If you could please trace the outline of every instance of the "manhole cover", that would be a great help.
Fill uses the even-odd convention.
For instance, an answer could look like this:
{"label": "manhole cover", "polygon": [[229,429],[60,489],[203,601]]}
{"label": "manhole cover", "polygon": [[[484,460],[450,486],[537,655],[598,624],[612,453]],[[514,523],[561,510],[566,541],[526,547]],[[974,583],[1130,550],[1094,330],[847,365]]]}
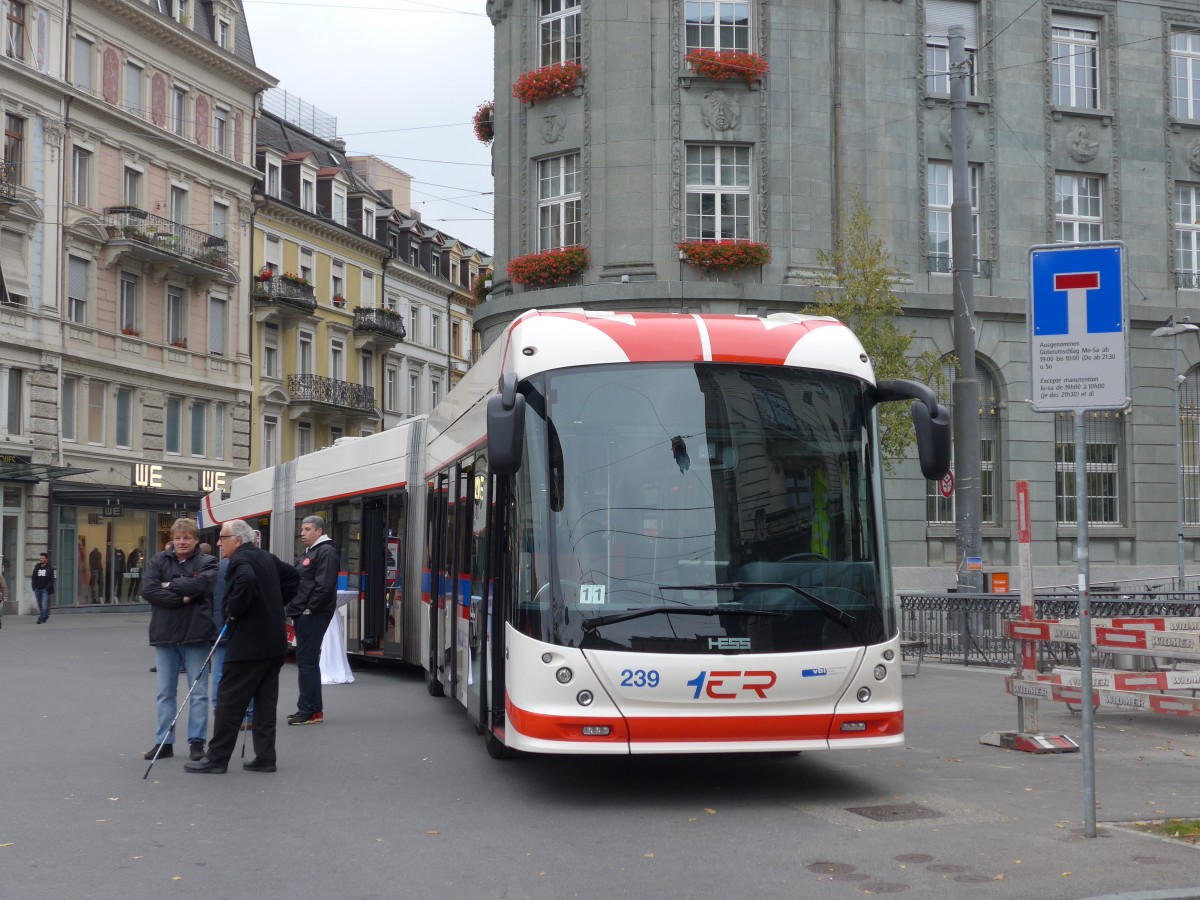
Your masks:
{"label": "manhole cover", "polygon": [[857,868],[853,865],[826,861],[822,861],[808,865],[806,869],[814,873],[835,875],[851,873]]}
{"label": "manhole cover", "polygon": [[878,806],[851,808],[846,809],[848,811],[876,821],[899,821],[925,819],[940,817],[940,813],[916,804],[892,804]]}

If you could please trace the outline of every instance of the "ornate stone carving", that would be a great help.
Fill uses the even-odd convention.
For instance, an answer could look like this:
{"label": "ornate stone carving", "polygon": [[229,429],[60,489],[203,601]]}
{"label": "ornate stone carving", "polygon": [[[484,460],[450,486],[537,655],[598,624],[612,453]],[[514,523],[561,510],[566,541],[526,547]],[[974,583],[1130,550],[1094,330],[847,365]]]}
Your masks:
{"label": "ornate stone carving", "polygon": [[[942,118],[939,127],[939,135],[943,143],[946,148],[951,148],[952,144],[951,129],[951,115],[948,111]],[[966,121],[966,143],[967,147],[971,147],[974,139],[974,132],[971,121]]]}
{"label": "ornate stone carving", "polygon": [[550,114],[542,117],[540,128],[541,137],[545,143],[550,144],[556,143],[561,139],[565,126],[565,120],[564,116],[557,114]]}
{"label": "ornate stone carving", "polygon": [[1093,139],[1091,134],[1086,125],[1081,124],[1075,126],[1068,131],[1067,136],[1070,157],[1077,162],[1084,163],[1090,162],[1096,157],[1099,147],[1099,142]]}
{"label": "ornate stone carving", "polygon": [[732,94],[722,90],[712,90],[705,93],[702,108],[702,116],[706,125],[715,132],[721,132],[735,129],[740,122],[741,116],[740,105]]}
{"label": "ornate stone carving", "polygon": [[1194,138],[1185,145],[1185,151],[1188,167],[1191,172],[1200,174],[1200,138]]}

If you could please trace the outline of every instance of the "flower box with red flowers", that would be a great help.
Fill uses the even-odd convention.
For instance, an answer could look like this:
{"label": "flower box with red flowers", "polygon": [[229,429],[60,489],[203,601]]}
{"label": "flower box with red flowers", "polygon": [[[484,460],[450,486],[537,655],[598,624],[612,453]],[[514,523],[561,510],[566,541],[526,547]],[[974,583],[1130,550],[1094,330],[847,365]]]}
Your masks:
{"label": "flower box with red flowers", "polygon": [[685,58],[696,75],[718,81],[733,80],[742,80],[748,83],[760,80],[768,73],[769,68],[765,59],[758,54],[745,52],[698,49],[689,53]]}
{"label": "flower box with red flowers", "polygon": [[547,66],[523,73],[513,85],[512,96],[524,103],[531,104],[571,93],[585,74],[585,68],[578,63],[566,62]]}
{"label": "flower box with red flowers", "polygon": [[508,263],[507,272],[512,281],[526,287],[546,287],[562,283],[582,272],[588,266],[588,254],[586,248],[577,246],[544,251],[514,258]]}
{"label": "flower box with red flowers", "polygon": [[695,267],[711,271],[726,272],[767,264],[771,257],[769,244],[747,241],[720,240],[722,241],[697,241],[683,242],[676,245],[682,259]]}
{"label": "flower box with red flowers", "polygon": [[343,295],[338,294],[333,296],[332,301],[333,305],[338,308],[345,308],[346,301]]}
{"label": "flower box with red flowers", "polygon": [[269,268],[264,267],[256,276],[256,281],[259,283],[265,283],[270,281],[273,276],[273,271]]}
{"label": "flower box with red flowers", "polygon": [[494,138],[494,101],[487,101],[478,107],[473,117],[473,126],[475,135],[480,142],[486,145],[491,143]]}

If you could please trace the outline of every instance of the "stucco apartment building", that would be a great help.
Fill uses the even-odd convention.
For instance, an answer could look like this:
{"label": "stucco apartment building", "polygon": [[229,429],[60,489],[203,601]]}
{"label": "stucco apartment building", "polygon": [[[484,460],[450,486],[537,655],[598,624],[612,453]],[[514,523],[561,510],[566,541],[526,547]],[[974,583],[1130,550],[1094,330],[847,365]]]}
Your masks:
{"label": "stucco apartment building", "polygon": [[162,548],[174,517],[195,509],[197,496],[248,470],[250,462],[250,344],[245,311],[250,260],[251,190],[258,177],[254,164],[254,118],[260,95],[275,80],[257,67],[240,6],[237,2],[94,0],[50,4],[3,0],[5,40],[0,60],[0,111],[5,119],[4,180],[0,195],[0,267],[4,281],[0,325],[4,413],[0,439],[0,550],[8,563],[14,600],[29,609],[28,573],[40,550],[49,549],[58,572],[58,604],[119,603],[136,597],[144,557]]}
{"label": "stucco apartment building", "polygon": [[[1016,572],[1015,481],[1030,482],[1037,585],[1074,582],[1076,527],[1072,415],[1031,412],[1026,312],[1029,247],[1045,243],[1120,239],[1127,245],[1133,404],[1128,414],[1096,414],[1086,423],[1092,578],[1162,579],[1176,572],[1178,503],[1189,572],[1200,571],[1196,548],[1200,534],[1200,343],[1150,335],[1170,317],[1200,319],[1200,13],[1196,2],[1075,0],[846,0],[808,5],[762,0],[683,0],[634,6],[597,0],[488,0],[496,41],[496,282],[475,320],[488,343],[523,309],[572,306],[740,313],[802,311],[818,285],[831,283],[818,255],[833,248],[854,198],[861,198],[896,264],[914,350],[951,354],[949,26],[963,25],[972,62],[967,109],[980,403],[985,570]],[[889,528],[899,587],[945,587],[955,583],[954,509],[908,459],[887,482]],[[587,248],[588,265],[562,284],[532,290],[505,277],[512,259],[572,244]],[[677,244],[720,239],[767,244],[771,261],[716,275],[689,263]],[[562,91],[529,73],[562,63],[579,65]],[[743,53],[734,72],[706,65],[703,50]]]}

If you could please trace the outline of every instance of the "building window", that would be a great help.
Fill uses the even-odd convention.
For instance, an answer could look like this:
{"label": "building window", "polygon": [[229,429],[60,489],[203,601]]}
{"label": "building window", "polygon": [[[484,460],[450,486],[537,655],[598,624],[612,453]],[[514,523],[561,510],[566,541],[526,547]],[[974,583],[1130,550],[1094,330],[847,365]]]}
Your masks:
{"label": "building window", "polygon": [[746,52],[750,51],[750,5],[748,0],[689,0],[685,4],[685,30],[686,54],[698,49]]}
{"label": "building window", "polygon": [[225,417],[227,408],[225,402],[216,402],[214,405],[214,416],[213,420],[214,428],[213,441],[214,457],[219,460],[224,459],[225,453]]}
{"label": "building window", "polygon": [[315,212],[316,208],[315,195],[315,181],[309,177],[303,177],[301,185],[301,208],[308,212]]}
{"label": "building window", "polygon": [[398,369],[390,366],[385,369],[384,388],[384,406],[386,411],[394,412],[398,412]]}
{"label": "building window", "polygon": [[334,260],[331,264],[331,298],[339,296],[345,298],[344,264],[340,261]]}
{"label": "building window", "polygon": [[282,243],[279,237],[272,235],[266,235],[264,243],[264,266],[276,274],[282,270]]}
{"label": "building window", "polygon": [[25,60],[26,10],[26,4],[17,0],[8,0],[6,22],[6,55],[13,59]]}
{"label": "building window", "polygon": [[141,171],[125,166],[123,174],[123,204],[140,208],[142,196],[142,184],[143,176]]}
{"label": "building window", "polygon": [[408,339],[411,342],[420,343],[420,334],[418,326],[419,322],[419,306],[415,303],[410,305],[408,314],[409,316]]}
{"label": "building window", "polygon": [[567,62],[580,62],[580,0],[540,0],[540,28],[541,66]]}
{"label": "building window", "polygon": [[374,272],[362,271],[361,286],[360,305],[373,308],[377,306],[377,302]]}
{"label": "building window", "polygon": [[169,213],[172,222],[178,224],[186,224],[188,217],[188,207],[189,193],[187,188],[173,184],[170,188],[170,200]]}
{"label": "building window", "polygon": [[360,384],[371,387],[375,386],[374,370],[373,353],[367,349],[361,352],[360,365]]}
{"label": "building window", "polygon": [[409,378],[410,384],[409,383],[408,414],[413,415],[418,414],[419,378],[419,374],[410,374]]}
{"label": "building window", "polygon": [[88,207],[90,202],[90,178],[93,153],[84,147],[72,146],[72,184],[71,201],[75,206]]}
{"label": "building window", "polygon": [[335,426],[331,425],[329,429],[330,445],[331,446],[335,445],[337,441],[344,435],[344,429],[340,426]]}
{"label": "building window", "polygon": [[456,356],[461,354],[461,324],[456,320],[451,323],[451,350]]}
{"label": "building window", "polygon": [[925,68],[927,93],[943,94],[948,95],[951,90],[949,42],[948,33],[951,25],[963,26],[965,39],[964,44],[968,60],[968,94],[974,95],[978,94],[976,53],[979,46],[978,8],[976,3],[959,0],[928,0],[926,7],[926,35]]}
{"label": "building window", "polygon": [[93,380],[88,383],[88,442],[92,445],[104,445],[106,441],[106,383]]}
{"label": "building window", "polygon": [[206,401],[193,400],[191,410],[191,426],[190,443],[192,456],[206,456],[206,429],[208,413],[208,405]]}
{"label": "building window", "polygon": [[212,209],[212,236],[220,240],[227,240],[229,210],[229,206],[222,202],[214,202]]}
{"label": "building window", "polygon": [[346,196],[344,191],[335,187],[332,192],[332,217],[333,221],[340,225],[346,225]]}
{"label": "building window", "polygon": [[440,345],[440,316],[436,314],[431,314],[430,319],[430,337],[429,346],[436,348]]}
{"label": "building window", "polygon": [[143,112],[142,87],[143,71],[142,67],[129,61],[125,67],[125,108],[130,114],[141,117]]}
{"label": "building window", "polygon": [[[953,177],[951,164],[943,162],[930,162],[927,167],[927,211],[929,266],[931,272],[951,272],[953,259],[952,228]],[[972,241],[972,255],[976,272],[980,256],[979,229],[980,166],[968,166],[971,213]]]}
{"label": "building window", "polygon": [[707,145],[688,145],[686,156],[686,240],[751,240],[750,148],[745,146]]}
{"label": "building window", "polygon": [[227,302],[225,298],[217,297],[209,297],[209,354],[221,356],[226,355],[227,345]]}
{"label": "building window", "polygon": [[93,84],[94,45],[92,41],[76,34],[74,41],[73,74],[73,83],[79,90],[91,92]]}
{"label": "building window", "polygon": [[441,263],[441,254],[436,250],[432,250],[430,254],[430,273],[436,275],[441,276],[442,272]]}
{"label": "building window", "polygon": [[279,378],[278,348],[279,344],[279,327],[273,323],[267,323],[264,328],[263,337],[262,376],[268,378],[275,379]]}
{"label": "building window", "polygon": [[302,421],[297,423],[297,456],[302,456],[312,452],[314,448],[313,432],[311,423]]}
{"label": "building window", "polygon": [[1172,115],[1179,119],[1200,119],[1200,34],[1189,31],[1173,31],[1170,37],[1170,50]]}
{"label": "building window", "polygon": [[217,28],[217,43],[219,47],[227,51],[232,49],[232,31],[230,21],[223,19],[218,19]]}
{"label": "building window", "polygon": [[275,159],[267,159],[266,164],[266,191],[268,196],[277,198],[281,197],[281,166]]}
{"label": "building window", "polygon": [[430,384],[430,408],[432,409],[436,407],[440,398],[441,381],[438,379],[431,379]]}
{"label": "building window", "polygon": [[362,210],[362,233],[368,237],[375,238],[375,209],[369,206],[364,202]]}
{"label": "building window", "polygon": [[1055,175],[1055,241],[1059,243],[1089,242],[1102,240],[1102,211],[1101,178],[1093,176],[1073,175]]}
{"label": "building window", "polygon": [[7,372],[7,385],[5,399],[6,403],[5,412],[6,431],[11,435],[21,435],[24,418],[22,405],[23,393],[24,370],[19,368],[9,368]]}
{"label": "building window", "polygon": [[175,134],[181,137],[186,137],[186,129],[187,119],[186,114],[188,90],[180,85],[173,88],[172,99],[172,129]]}
{"label": "building window", "polygon": [[263,424],[262,467],[268,467],[278,464],[278,418],[274,416],[265,416]]}
{"label": "building window", "polygon": [[1200,369],[1193,369],[1187,373],[1179,395],[1180,439],[1182,450],[1182,486],[1183,522],[1188,525],[1200,525]]}
{"label": "building window", "polygon": [[[1123,420],[1119,412],[1088,412],[1085,429],[1087,522],[1098,525],[1115,525],[1121,522],[1121,499]],[[1074,413],[1055,414],[1056,516],[1058,524],[1073,525],[1077,523],[1077,497],[1075,453]]]}
{"label": "building window", "polygon": [[25,119],[9,113],[5,113],[5,137],[3,162],[7,165],[12,167],[12,181],[18,185],[22,183],[23,149],[25,126]]}
{"label": "building window", "polygon": [[120,448],[128,449],[132,447],[133,397],[133,390],[128,387],[118,387],[116,394],[116,414],[115,445]]}
{"label": "building window", "polygon": [[330,378],[336,380],[341,381],[345,381],[344,342],[340,339],[331,339],[330,344]]}
{"label": "building window", "polygon": [[135,335],[139,334],[138,319],[138,299],[139,277],[133,273],[121,272],[120,277],[120,290],[118,316],[118,327],[123,333]]}
{"label": "building window", "polygon": [[166,342],[175,346],[183,346],[186,342],[186,316],[184,292],[181,287],[174,285],[168,285],[166,289]]}
{"label": "building window", "polygon": [[1189,289],[1200,289],[1200,185],[1192,184],[1177,184],[1175,190],[1175,263],[1177,286]]}
{"label": "building window", "polygon": [[545,250],[575,246],[581,243],[580,154],[574,153],[538,161],[538,184],[539,250]]}
{"label": "building window", "polygon": [[78,390],[78,379],[73,376],[63,378],[62,385],[61,410],[61,421],[62,437],[64,441],[75,442],[77,438]]}
{"label": "building window", "polygon": [[300,269],[299,274],[312,285],[314,278],[314,254],[313,250],[306,248],[301,248],[299,255],[299,265]]}
{"label": "building window", "polygon": [[298,364],[299,370],[298,374],[307,375],[314,374],[313,367],[314,358],[313,355],[313,336],[311,332],[303,331],[299,333],[298,351]]}
{"label": "building window", "polygon": [[228,110],[218,106],[214,108],[213,135],[213,149],[218,153],[224,155],[228,153]]}
{"label": "building window", "polygon": [[86,259],[71,255],[68,259],[68,292],[67,315],[68,321],[74,324],[87,325],[87,306],[89,271],[89,264]]}
{"label": "building window", "polygon": [[164,447],[166,453],[180,454],[182,445],[182,399],[178,397],[168,397],[166,403],[165,442]]}
{"label": "building window", "polygon": [[1099,108],[1099,37],[1098,20],[1080,17],[1055,15],[1052,20],[1051,64],[1052,68],[1052,98],[1054,106],[1093,109]]}
{"label": "building window", "polygon": [[[998,449],[1001,445],[998,384],[988,368],[977,358],[976,375],[979,391],[979,402],[981,523],[991,525],[998,525],[998,507],[996,499],[998,463]],[[946,498],[941,495],[939,481],[926,481],[927,521],[931,524],[952,524],[956,523],[954,497]],[[942,376],[938,388],[939,401],[952,409],[953,385],[956,374],[956,365],[952,356],[942,358]]]}

